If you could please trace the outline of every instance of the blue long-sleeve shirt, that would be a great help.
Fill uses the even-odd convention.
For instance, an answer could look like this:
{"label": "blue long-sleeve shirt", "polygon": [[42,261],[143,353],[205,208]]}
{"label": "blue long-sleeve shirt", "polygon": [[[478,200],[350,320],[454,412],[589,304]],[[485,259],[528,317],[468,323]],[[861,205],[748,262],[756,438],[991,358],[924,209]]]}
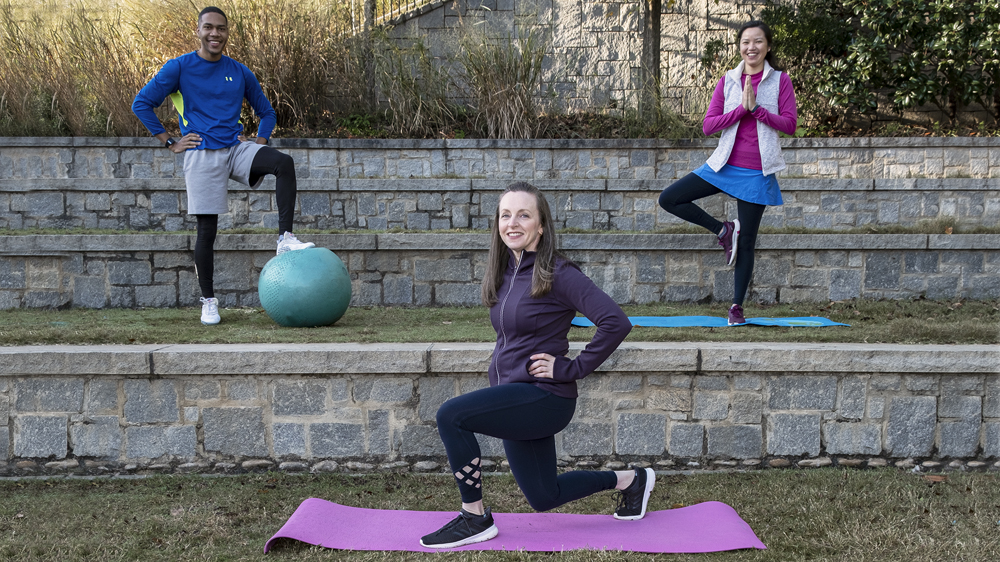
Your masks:
{"label": "blue long-sleeve shirt", "polygon": [[206,61],[194,51],[168,61],[150,82],[145,85],[135,98],[131,109],[153,136],[166,131],[154,111],[169,95],[178,112],[182,136],[194,132],[202,137],[202,143],[197,149],[218,149],[236,145],[243,128],[240,118],[243,99],[247,99],[260,120],[257,137],[269,138],[276,123],[276,114],[253,73],[244,65],[226,56],[217,61]]}
{"label": "blue long-sleeve shirt", "polygon": [[[578,396],[576,381],[588,375],[601,365],[622,342],[632,328],[631,322],[614,300],[600,289],[571,262],[557,258],[551,292],[536,299],[530,296],[531,282],[536,253],[525,251],[519,265],[512,253],[498,294],[498,302],[490,308],[490,321],[497,332],[497,340],[489,370],[490,386],[515,382],[532,383],[560,397],[573,398]],[[581,312],[598,327],[592,340],[575,359],[564,357],[569,350],[568,333],[577,311]],[[536,378],[528,372],[531,354],[546,353],[555,357],[553,378]]]}

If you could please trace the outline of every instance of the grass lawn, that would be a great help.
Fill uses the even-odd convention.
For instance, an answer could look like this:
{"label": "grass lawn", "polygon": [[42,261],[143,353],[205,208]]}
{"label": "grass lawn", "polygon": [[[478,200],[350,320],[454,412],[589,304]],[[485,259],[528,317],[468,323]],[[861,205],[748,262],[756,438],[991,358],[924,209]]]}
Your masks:
{"label": "grass lawn", "polygon": [[[580,562],[623,560],[624,554],[579,551],[556,554],[468,552],[432,555],[419,553],[332,551],[284,539],[265,557],[262,546],[305,498],[318,497],[351,506],[382,509],[455,510],[458,500],[453,480],[447,476],[403,474],[341,475],[252,474],[230,477],[162,476],[139,479],[38,479],[0,480],[0,561],[198,561],[415,560],[495,561],[547,559]],[[983,561],[1000,559],[1000,473],[955,473],[934,476],[936,483],[921,475],[890,468],[871,470],[841,469],[803,469],[660,476],[649,505],[651,510],[669,509],[711,500],[728,502],[751,526],[769,549],[690,555],[628,554],[627,560],[659,560],[675,562],[827,560],[860,561]],[[485,476],[486,501],[496,512],[532,512],[509,475]],[[559,511],[574,513],[611,513],[611,491],[563,506]]]}
{"label": "grass lawn", "polygon": [[[275,323],[259,308],[222,309],[222,324],[208,328],[199,323],[200,309],[188,308],[162,309],[80,309],[58,310],[18,309],[0,311],[0,345],[77,344],[235,343],[400,342],[493,342],[496,338],[484,307],[454,308],[351,308],[334,326],[315,328],[283,328]],[[718,328],[634,328],[626,341],[832,342],[927,344],[995,344],[1000,342],[1000,301],[859,300],[842,302],[767,305],[746,304],[746,317],[824,316],[851,327],[795,328],[749,326]],[[725,315],[726,304],[661,304],[624,307],[627,313],[634,316]],[[589,341],[595,328],[573,328],[569,334],[572,341]]]}

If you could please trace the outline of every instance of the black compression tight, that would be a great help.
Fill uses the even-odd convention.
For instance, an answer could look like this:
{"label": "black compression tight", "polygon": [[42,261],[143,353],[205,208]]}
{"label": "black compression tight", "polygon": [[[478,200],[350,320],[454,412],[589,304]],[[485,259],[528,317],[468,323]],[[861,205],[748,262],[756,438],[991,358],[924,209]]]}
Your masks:
{"label": "black compression tight", "polygon": [[[724,224],[707,213],[692,201],[720,193],[721,190],[694,173],[690,173],[661,191],[658,202],[662,209],[682,219],[705,228],[718,236]],[[760,224],[766,206],[737,199],[738,216],[741,226],[737,244],[736,261],[734,272],[734,288],[733,303],[742,306],[753,274],[755,245]]]}
{"label": "black compression tight", "polygon": [[473,503],[482,499],[481,472],[481,452],[475,433],[502,438],[509,465],[516,481],[532,508],[538,511],[547,511],[565,503],[616,487],[617,477],[614,471],[571,471],[560,474],[558,470],[554,435],[566,427],[574,414],[576,399],[558,397],[529,383],[510,383],[471,392],[446,401],[437,412],[438,430],[444,444],[463,502]]}
{"label": "black compression tight", "polygon": [[196,270],[199,284],[203,298],[214,298],[214,292],[214,243],[217,235],[218,225],[218,215],[195,215],[197,222],[197,236],[194,251]]}
{"label": "black compression tight", "polygon": [[270,147],[265,146],[258,150],[253,160],[250,172],[249,182],[251,186],[255,185],[260,178],[266,175],[274,175],[276,179],[276,201],[278,209],[279,225],[279,236],[285,232],[293,232],[294,211],[297,189],[294,161],[290,156]]}

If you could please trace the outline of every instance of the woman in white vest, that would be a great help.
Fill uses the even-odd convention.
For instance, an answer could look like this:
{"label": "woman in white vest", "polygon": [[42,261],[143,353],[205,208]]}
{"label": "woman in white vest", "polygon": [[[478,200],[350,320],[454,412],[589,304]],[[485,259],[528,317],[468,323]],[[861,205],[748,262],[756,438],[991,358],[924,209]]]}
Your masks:
{"label": "woman in white vest", "polygon": [[[746,323],[742,306],[753,272],[754,250],[758,228],[767,205],[782,205],[782,200],[775,174],[786,167],[778,144],[778,131],[792,135],[797,127],[797,107],[790,77],[778,68],[772,50],[772,32],[766,24],[756,20],[745,23],[738,31],[736,41],[743,61],[724,75],[715,88],[702,130],[707,136],[722,131],[718,146],[705,164],[666,188],[659,196],[659,205],[675,216],[703,227],[717,235],[728,265],[734,265],[734,294],[728,317],[729,326]],[[697,206],[693,201],[722,192],[737,200],[738,218],[731,221],[719,221]]]}

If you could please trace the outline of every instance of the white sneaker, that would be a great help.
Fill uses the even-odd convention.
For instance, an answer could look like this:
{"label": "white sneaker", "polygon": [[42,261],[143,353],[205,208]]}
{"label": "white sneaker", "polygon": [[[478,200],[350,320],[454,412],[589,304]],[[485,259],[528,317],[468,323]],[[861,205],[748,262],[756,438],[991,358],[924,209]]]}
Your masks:
{"label": "white sneaker", "polygon": [[202,297],[201,299],[202,305],[202,309],[201,322],[206,325],[215,325],[221,323],[221,318],[218,312],[218,298],[206,298]]}
{"label": "white sneaker", "polygon": [[288,251],[299,250],[314,247],[316,244],[309,242],[302,242],[297,239],[293,233],[287,231],[279,237],[277,244],[277,255],[280,255]]}

